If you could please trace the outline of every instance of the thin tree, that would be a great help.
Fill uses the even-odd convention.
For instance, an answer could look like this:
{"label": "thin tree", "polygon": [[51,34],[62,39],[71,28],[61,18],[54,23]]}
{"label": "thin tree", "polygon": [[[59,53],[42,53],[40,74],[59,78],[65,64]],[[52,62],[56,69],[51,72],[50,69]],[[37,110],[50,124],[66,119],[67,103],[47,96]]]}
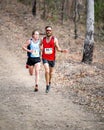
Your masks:
{"label": "thin tree", "polygon": [[79,1],[75,0],[75,2],[74,9],[75,7],[74,12],[75,10],[74,23],[75,29],[74,30],[75,34],[75,38],[76,40],[78,36],[77,31],[77,22],[79,21],[77,17],[78,15],[79,17],[78,13],[79,15],[78,10],[78,2]]}
{"label": "thin tree", "polygon": [[93,60],[93,55],[94,41],[94,36],[93,38],[94,32],[94,0],[87,0],[87,12],[86,27],[86,34],[84,44],[83,55],[82,62],[89,64],[91,64]]}
{"label": "thin tree", "polygon": [[33,16],[36,16],[36,5],[37,1],[35,0],[34,1],[32,9],[32,12]]}
{"label": "thin tree", "polygon": [[62,0],[61,11],[61,21],[63,25],[64,13],[64,8],[65,0]]}
{"label": "thin tree", "polygon": [[46,17],[46,0],[43,1],[43,7],[44,5],[43,9],[44,7],[42,18],[45,19]]}
{"label": "thin tree", "polygon": [[73,38],[77,39],[78,37],[78,23],[80,19],[79,6],[80,2],[79,4],[79,0],[74,0],[73,3],[73,11],[74,9],[73,13],[73,17],[74,27],[74,31],[75,37]]}

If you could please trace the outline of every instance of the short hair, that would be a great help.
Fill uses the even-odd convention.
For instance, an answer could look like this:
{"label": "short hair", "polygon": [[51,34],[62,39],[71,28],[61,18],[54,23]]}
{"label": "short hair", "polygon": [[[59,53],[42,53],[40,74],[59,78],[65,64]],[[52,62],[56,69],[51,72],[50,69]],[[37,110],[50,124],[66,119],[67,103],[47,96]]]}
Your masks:
{"label": "short hair", "polygon": [[47,28],[51,28],[52,30],[52,27],[48,25],[48,26],[45,27],[45,30],[47,30]]}
{"label": "short hair", "polygon": [[37,30],[33,30],[32,32],[32,36],[36,33],[34,32],[39,32]]}

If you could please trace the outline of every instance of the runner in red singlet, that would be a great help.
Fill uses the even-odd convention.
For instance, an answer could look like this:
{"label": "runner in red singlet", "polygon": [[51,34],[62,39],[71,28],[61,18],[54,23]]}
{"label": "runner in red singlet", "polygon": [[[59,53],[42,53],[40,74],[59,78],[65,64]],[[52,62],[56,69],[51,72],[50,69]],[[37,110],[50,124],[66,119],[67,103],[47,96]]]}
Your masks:
{"label": "runner in red singlet", "polygon": [[65,53],[69,52],[68,51],[67,49],[61,49],[58,43],[58,39],[52,35],[52,28],[51,26],[47,26],[45,27],[46,35],[43,39],[40,45],[41,45],[42,53],[42,59],[45,71],[46,87],[46,93],[48,93],[50,88],[52,76],[55,64],[56,49],[58,52]]}

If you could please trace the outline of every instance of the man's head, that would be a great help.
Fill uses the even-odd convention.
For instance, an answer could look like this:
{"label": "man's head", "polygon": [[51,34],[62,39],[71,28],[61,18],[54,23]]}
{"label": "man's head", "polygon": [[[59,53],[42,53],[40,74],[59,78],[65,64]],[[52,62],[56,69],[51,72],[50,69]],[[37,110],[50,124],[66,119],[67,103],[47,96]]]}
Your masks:
{"label": "man's head", "polygon": [[53,36],[52,35],[52,27],[50,26],[46,26],[45,29],[47,37]]}

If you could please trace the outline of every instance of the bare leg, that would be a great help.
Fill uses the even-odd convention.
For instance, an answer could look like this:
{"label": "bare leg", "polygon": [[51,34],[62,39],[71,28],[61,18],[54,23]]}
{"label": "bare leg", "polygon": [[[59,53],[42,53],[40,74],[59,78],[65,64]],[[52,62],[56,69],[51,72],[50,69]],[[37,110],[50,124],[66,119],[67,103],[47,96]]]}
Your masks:
{"label": "bare leg", "polygon": [[35,84],[37,84],[38,86],[39,80],[39,73],[40,67],[40,63],[36,63],[38,64],[35,64]]}
{"label": "bare leg", "polygon": [[45,71],[45,75],[46,85],[49,85],[49,67],[48,63],[45,63],[44,65]]}
{"label": "bare leg", "polygon": [[32,75],[33,75],[34,66],[29,66],[29,74]]}
{"label": "bare leg", "polygon": [[49,70],[50,70],[49,73],[49,83],[51,83],[52,75],[53,75],[54,67],[50,67]]}

